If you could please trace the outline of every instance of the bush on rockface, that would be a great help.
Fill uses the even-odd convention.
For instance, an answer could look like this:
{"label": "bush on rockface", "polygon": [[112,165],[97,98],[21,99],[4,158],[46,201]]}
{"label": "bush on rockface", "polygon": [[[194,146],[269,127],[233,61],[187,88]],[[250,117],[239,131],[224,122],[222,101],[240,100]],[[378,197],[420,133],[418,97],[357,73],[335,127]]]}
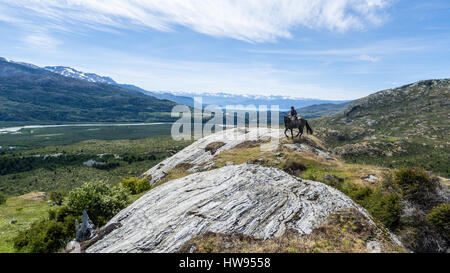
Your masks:
{"label": "bush on rockface", "polygon": [[88,182],[79,188],[72,190],[67,197],[67,203],[66,205],[68,210],[73,215],[81,215],[84,209],[86,210],[94,225],[98,227],[104,224],[121,210],[127,206],[129,201],[126,190],[122,186],[114,187],[110,186],[104,182]]}
{"label": "bush on rockface", "polygon": [[301,162],[294,158],[291,158],[285,162],[282,167],[283,171],[284,171],[289,174],[296,176],[301,176],[301,173],[307,169],[307,167]]}
{"label": "bush on rockface", "polygon": [[427,219],[440,233],[446,237],[450,237],[450,203],[444,203],[442,204],[437,206],[430,210],[427,215]]}
{"label": "bush on rockface", "polygon": [[129,190],[131,194],[138,194],[148,190],[151,188],[149,181],[145,179],[139,179],[135,177],[133,177],[122,180],[120,183],[123,187]]}
{"label": "bush on rockface", "polygon": [[385,193],[378,189],[369,197],[367,204],[367,209],[371,215],[381,222],[385,226],[392,230],[396,228],[399,224],[400,216],[402,211],[401,200],[397,193]]}
{"label": "bush on rockface", "polygon": [[49,197],[53,204],[54,205],[58,206],[62,205],[64,196],[61,192],[57,191],[54,191],[50,193]]}
{"label": "bush on rockface", "polygon": [[90,218],[97,228],[104,224],[122,209],[128,205],[128,198],[126,190],[122,187],[112,187],[103,182],[90,182],[85,184],[81,187],[73,190],[68,195],[66,204],[50,210],[47,219],[37,221],[28,229],[20,232],[13,240],[15,249],[21,252],[34,252],[45,253],[56,252],[62,248],[71,240],[75,237],[75,218],[81,223],[81,215],[83,210],[87,211]]}
{"label": "bush on rockface", "polygon": [[368,211],[374,218],[387,227],[394,230],[398,225],[402,209],[400,196],[396,193],[387,191],[380,186],[376,188],[373,188],[345,181],[342,183],[334,183],[330,182],[333,186],[348,196],[357,203],[368,210]]}
{"label": "bush on rockface", "polygon": [[410,201],[416,204],[423,205],[427,205],[435,201],[436,195],[436,190],[439,183],[437,179],[433,177],[424,170],[420,168],[410,167],[406,168],[399,169],[395,174],[394,180],[393,182],[394,186],[398,187],[402,195],[403,199]]}
{"label": "bush on rockface", "polygon": [[373,189],[369,187],[360,185],[346,181],[344,183],[340,184],[337,188],[352,199],[353,200],[359,204],[364,207],[367,207],[369,201],[369,197],[373,194]]}
{"label": "bush on rockface", "polygon": [[21,252],[46,253],[56,252],[65,246],[67,242],[74,238],[75,232],[75,217],[71,215],[65,217],[63,221],[52,220],[48,219],[35,222],[29,229],[21,231],[19,233],[13,240],[15,249]]}
{"label": "bush on rockface", "polygon": [[438,178],[434,177],[421,168],[413,167],[407,167],[399,170],[395,172],[390,180],[385,183],[392,191],[398,193],[401,198],[401,202],[406,205],[406,210],[402,212],[401,217],[399,221],[397,233],[403,244],[414,252],[446,252],[450,248],[449,231],[445,227],[445,223],[448,222],[448,205],[443,204],[437,205],[443,200],[440,191],[441,187]]}

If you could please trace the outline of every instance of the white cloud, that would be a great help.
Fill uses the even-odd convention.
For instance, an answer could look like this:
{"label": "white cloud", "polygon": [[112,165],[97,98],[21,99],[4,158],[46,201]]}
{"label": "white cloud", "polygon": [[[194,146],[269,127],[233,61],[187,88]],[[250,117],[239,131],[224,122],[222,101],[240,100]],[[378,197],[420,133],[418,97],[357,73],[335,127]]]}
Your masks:
{"label": "white cloud", "polygon": [[57,46],[62,43],[57,39],[44,32],[34,32],[23,37],[22,41],[26,44],[24,45],[31,47],[39,49],[53,49],[57,47]]}
{"label": "white cloud", "polygon": [[68,0],[64,1],[56,0],[25,0],[5,1],[3,5],[0,0],[0,4],[22,19],[43,20],[48,26],[61,25],[81,26],[96,28],[100,27],[123,28],[151,28],[163,31],[172,31],[177,26],[184,26],[200,33],[217,37],[227,37],[252,42],[262,42],[273,41],[279,38],[292,38],[292,29],[299,26],[314,29],[326,29],[332,31],[346,31],[350,29],[362,29],[369,24],[380,24],[383,20],[383,11],[391,0],[238,0],[154,0],[150,1],[138,0]]}
{"label": "white cloud", "polygon": [[[153,58],[143,58],[132,53],[116,52],[118,51],[101,49],[92,54],[98,58],[94,65],[83,67],[74,67],[80,70],[110,76],[119,83],[131,83],[148,90],[164,90],[190,92],[209,92],[213,93],[222,92],[237,94],[270,95],[284,95],[296,97],[305,97],[325,99],[352,99],[359,97],[358,90],[346,88],[337,88],[326,85],[321,81],[317,81],[317,78],[322,76],[321,71],[312,71],[308,69],[298,69],[292,70],[274,67],[266,63],[246,63],[187,61],[172,60]],[[65,65],[74,66],[70,62]],[[78,56],[76,62],[80,63]]]}
{"label": "white cloud", "polygon": [[358,59],[362,61],[365,61],[374,63],[379,61],[379,58],[370,56],[365,54],[361,55],[360,55]]}

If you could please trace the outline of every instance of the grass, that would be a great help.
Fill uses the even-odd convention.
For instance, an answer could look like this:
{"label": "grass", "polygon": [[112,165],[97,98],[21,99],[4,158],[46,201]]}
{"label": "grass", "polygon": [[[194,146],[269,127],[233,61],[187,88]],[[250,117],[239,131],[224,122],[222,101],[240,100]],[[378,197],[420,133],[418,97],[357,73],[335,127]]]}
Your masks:
{"label": "grass", "polygon": [[188,163],[182,163],[180,164],[179,164],[165,175],[163,179],[162,179],[152,187],[155,187],[161,185],[169,181],[187,176],[187,175],[192,174],[187,170],[189,169],[194,166]]}
{"label": "grass", "polygon": [[[300,176],[305,179],[317,181],[324,181],[325,176],[328,174],[341,178],[352,183],[361,184],[366,184],[361,178],[371,174],[381,177],[386,172],[390,169],[366,164],[359,164],[345,163],[338,160],[329,160],[319,157],[311,150],[303,152],[296,152],[284,146],[275,151],[261,151],[259,142],[244,144],[216,155],[214,159],[215,164],[212,168],[219,168],[231,163],[235,165],[246,163],[254,163],[265,166],[278,168],[284,170],[286,166],[293,162],[306,167],[306,170],[302,170]],[[316,141],[309,136],[303,141],[307,142]],[[282,144],[291,143],[291,140],[282,140]],[[320,142],[312,145],[320,147]]]}
{"label": "grass", "polygon": [[[15,252],[13,245],[12,240],[20,231],[29,228],[32,223],[46,217],[48,210],[52,207],[45,201],[40,201],[24,199],[19,197],[12,197],[7,199],[6,203],[0,206],[0,253],[8,253]],[[8,224],[11,219],[18,221],[14,224]]]}

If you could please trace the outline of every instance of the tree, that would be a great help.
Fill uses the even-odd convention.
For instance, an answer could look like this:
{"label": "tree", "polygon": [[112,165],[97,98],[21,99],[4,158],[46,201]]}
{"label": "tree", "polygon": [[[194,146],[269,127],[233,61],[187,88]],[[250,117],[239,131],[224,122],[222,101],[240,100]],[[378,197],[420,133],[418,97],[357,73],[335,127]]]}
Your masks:
{"label": "tree", "polygon": [[88,182],[79,188],[72,190],[67,197],[67,208],[70,213],[74,215],[81,215],[83,210],[86,210],[90,218],[96,226],[100,226],[104,224],[117,213],[128,205],[128,198],[126,190],[122,187],[112,187],[104,182]]}

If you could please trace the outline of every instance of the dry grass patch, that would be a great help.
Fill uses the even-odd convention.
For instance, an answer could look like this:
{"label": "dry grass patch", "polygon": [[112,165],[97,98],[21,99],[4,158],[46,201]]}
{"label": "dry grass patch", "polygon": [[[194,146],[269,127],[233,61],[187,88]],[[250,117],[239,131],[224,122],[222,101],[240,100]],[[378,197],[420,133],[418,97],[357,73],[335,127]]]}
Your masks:
{"label": "dry grass patch", "polygon": [[316,137],[312,135],[308,135],[304,134],[301,138],[293,138],[295,139],[287,138],[283,138],[279,141],[283,144],[305,144],[318,149],[325,151],[327,150],[325,146],[321,140]]}
{"label": "dry grass patch", "polygon": [[[276,151],[261,151],[260,146],[261,142],[253,141],[244,142],[229,150],[224,151],[214,157],[215,164],[210,168],[219,168],[225,166],[230,163],[237,165],[247,163],[257,164],[268,167],[273,167],[278,168],[292,175],[300,176],[305,179],[324,182],[326,175],[329,174],[356,184],[363,185],[367,184],[361,178],[370,174],[374,174],[379,177],[381,182],[381,178],[387,169],[368,165],[354,164],[344,163],[339,160],[335,160],[331,161],[316,155],[311,149],[307,151],[297,152],[283,145],[287,140],[282,140],[279,147]],[[370,186],[376,186],[376,183]]]}
{"label": "dry grass patch", "polygon": [[162,179],[151,188],[153,188],[160,185],[172,180],[184,177],[190,174],[192,174],[186,170],[188,170],[194,166],[195,165],[193,165],[189,163],[181,163],[171,170],[165,175],[163,179]]}
{"label": "dry grass patch", "polygon": [[208,152],[208,151],[213,155],[215,154],[218,149],[225,145],[225,143],[223,142],[211,142],[213,143],[209,143],[205,148],[205,151]]}
{"label": "dry grass patch", "polygon": [[277,166],[282,162],[275,156],[275,152],[267,152],[261,151],[260,145],[255,143],[249,143],[244,142],[240,147],[235,147],[232,149],[224,151],[214,157],[215,164],[211,168],[220,168],[227,165],[230,162],[235,165],[247,163],[258,164],[265,166]]}
{"label": "dry grass patch", "polygon": [[44,192],[31,192],[26,194],[16,197],[22,199],[27,200],[43,201],[47,198],[47,194]]}

